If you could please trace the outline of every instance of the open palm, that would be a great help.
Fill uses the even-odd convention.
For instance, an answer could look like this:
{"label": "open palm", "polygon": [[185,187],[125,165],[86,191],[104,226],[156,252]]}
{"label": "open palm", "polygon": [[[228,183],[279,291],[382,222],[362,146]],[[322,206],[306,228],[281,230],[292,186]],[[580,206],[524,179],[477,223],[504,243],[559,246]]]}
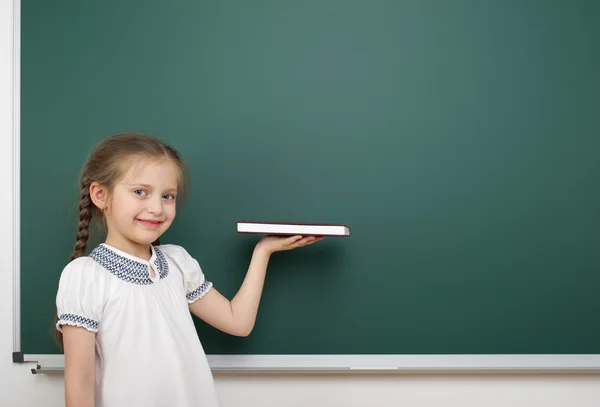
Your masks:
{"label": "open palm", "polygon": [[273,253],[279,251],[291,250],[300,247],[311,245],[323,239],[323,236],[306,236],[296,235],[291,237],[285,236],[286,237],[274,236],[266,236],[259,242],[259,246],[261,247],[269,253]]}

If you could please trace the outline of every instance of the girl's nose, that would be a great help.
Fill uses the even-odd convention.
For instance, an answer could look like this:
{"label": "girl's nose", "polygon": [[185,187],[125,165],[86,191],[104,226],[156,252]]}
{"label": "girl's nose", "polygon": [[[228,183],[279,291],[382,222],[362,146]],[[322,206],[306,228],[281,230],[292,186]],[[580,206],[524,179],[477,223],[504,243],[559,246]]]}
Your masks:
{"label": "girl's nose", "polygon": [[162,213],[162,201],[160,200],[149,200],[147,209],[149,213],[155,214],[159,214]]}

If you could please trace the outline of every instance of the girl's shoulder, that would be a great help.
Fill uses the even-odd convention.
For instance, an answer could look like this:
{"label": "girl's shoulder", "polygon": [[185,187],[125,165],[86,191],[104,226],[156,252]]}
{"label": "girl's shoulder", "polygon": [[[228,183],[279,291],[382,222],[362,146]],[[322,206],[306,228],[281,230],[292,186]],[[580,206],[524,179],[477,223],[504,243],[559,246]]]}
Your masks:
{"label": "girl's shoulder", "polygon": [[69,262],[64,268],[60,277],[56,297],[56,305],[59,318],[56,327],[60,332],[63,324],[83,327],[92,332],[98,332],[98,326],[107,296],[107,271],[89,256],[81,256]]}
{"label": "girl's shoulder", "polygon": [[186,249],[181,246],[173,244],[164,244],[157,246],[157,249],[163,253],[184,275],[193,275],[202,276],[203,273],[199,263]]}
{"label": "girl's shoulder", "polygon": [[182,274],[183,278],[187,301],[191,303],[202,297],[207,292],[212,288],[213,283],[207,280],[199,263],[193,256],[189,254],[187,250],[181,246],[171,244],[157,245],[158,250],[164,253]]}
{"label": "girl's shoulder", "polygon": [[93,257],[83,255],[67,263],[63,270],[63,274],[68,273],[83,273],[81,272],[90,273],[103,273],[103,268]]}
{"label": "girl's shoulder", "polygon": [[156,250],[157,249],[169,257],[175,260],[189,260],[193,258],[187,250],[183,247],[179,245],[173,244],[160,244],[162,245],[156,246]]}
{"label": "girl's shoulder", "polygon": [[89,280],[93,281],[103,277],[106,273],[106,270],[96,261],[92,257],[86,256],[82,256],[73,260],[66,264],[61,273],[60,280],[63,281],[82,281]]}

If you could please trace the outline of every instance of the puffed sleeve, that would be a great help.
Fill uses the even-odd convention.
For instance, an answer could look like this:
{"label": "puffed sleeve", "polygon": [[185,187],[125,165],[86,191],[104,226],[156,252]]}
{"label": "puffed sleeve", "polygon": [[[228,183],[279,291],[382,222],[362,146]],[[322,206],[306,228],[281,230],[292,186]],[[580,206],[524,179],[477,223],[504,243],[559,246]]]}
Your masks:
{"label": "puffed sleeve", "polygon": [[203,297],[213,286],[213,283],[207,280],[197,260],[190,255],[183,247],[175,245],[161,245],[160,247],[166,249],[169,256],[176,264],[182,273],[185,293],[188,303],[192,303]]}
{"label": "puffed sleeve", "polygon": [[63,270],[60,277],[56,299],[58,318],[56,329],[62,332],[62,325],[69,325],[82,327],[92,332],[97,332],[101,319],[105,301],[105,291],[106,282],[102,268],[92,259],[88,257],[80,257],[70,262]]}

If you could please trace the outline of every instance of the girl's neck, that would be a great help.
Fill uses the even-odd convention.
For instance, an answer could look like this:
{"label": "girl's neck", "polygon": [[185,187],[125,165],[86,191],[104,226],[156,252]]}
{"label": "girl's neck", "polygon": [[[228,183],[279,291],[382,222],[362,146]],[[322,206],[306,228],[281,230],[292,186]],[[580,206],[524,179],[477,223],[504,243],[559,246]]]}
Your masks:
{"label": "girl's neck", "polygon": [[147,244],[140,244],[132,241],[122,236],[112,236],[109,234],[104,243],[131,255],[143,259],[148,260],[152,257],[151,245]]}

